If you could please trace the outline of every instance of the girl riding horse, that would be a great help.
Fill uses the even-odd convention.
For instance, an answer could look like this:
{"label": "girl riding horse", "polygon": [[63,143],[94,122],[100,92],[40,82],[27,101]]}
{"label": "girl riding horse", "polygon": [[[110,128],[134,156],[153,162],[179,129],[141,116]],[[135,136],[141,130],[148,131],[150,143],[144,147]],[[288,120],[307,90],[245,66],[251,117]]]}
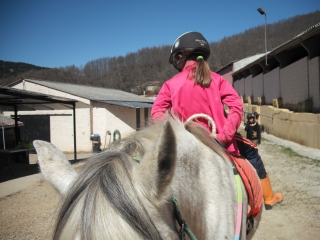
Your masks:
{"label": "girl riding horse", "polygon": [[[188,32],[178,37],[172,46],[169,61],[179,73],[164,83],[153,105],[151,113],[154,121],[163,120],[167,109],[179,116],[182,121],[186,121],[190,117],[195,114],[206,114],[213,118],[216,124],[217,132],[213,135],[232,154],[238,156],[243,155],[255,168],[260,178],[263,192],[265,206],[267,210],[272,209],[273,206],[283,201],[283,197],[281,193],[273,193],[269,177],[265,169],[257,148],[247,140],[236,134],[241,122],[242,108],[242,103],[237,93],[229,83],[218,74],[211,71],[207,62],[210,55],[210,50],[208,42],[201,33],[195,32]],[[211,130],[204,118],[198,121],[210,130]],[[227,117],[224,108],[224,103],[229,109],[229,113]]]}

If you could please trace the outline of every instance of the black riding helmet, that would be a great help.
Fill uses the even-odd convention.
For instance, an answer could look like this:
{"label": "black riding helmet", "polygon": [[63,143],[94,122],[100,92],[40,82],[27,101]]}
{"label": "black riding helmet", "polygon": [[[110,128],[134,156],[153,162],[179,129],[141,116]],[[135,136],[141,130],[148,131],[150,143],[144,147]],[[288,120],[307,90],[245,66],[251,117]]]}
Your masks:
{"label": "black riding helmet", "polygon": [[[200,32],[187,32],[178,37],[172,46],[169,61],[170,64],[173,64],[176,69],[180,71],[184,66],[186,61],[190,59],[192,57],[196,58],[198,56],[202,56],[206,61],[210,55],[210,50],[209,45],[207,41]],[[182,57],[178,57],[180,54]]]}
{"label": "black riding helmet", "polygon": [[254,118],[256,116],[252,113],[248,113],[247,118],[247,119],[251,118]]}

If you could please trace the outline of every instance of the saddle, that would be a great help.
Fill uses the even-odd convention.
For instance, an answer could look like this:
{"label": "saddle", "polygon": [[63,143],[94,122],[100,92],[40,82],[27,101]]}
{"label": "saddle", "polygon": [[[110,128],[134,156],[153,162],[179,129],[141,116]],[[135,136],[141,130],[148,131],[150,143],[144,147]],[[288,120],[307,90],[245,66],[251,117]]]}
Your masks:
{"label": "saddle", "polygon": [[231,159],[229,160],[233,161],[246,189],[247,193],[249,197],[249,203],[250,209],[247,214],[247,217],[249,218],[253,217],[254,219],[260,212],[263,200],[263,194],[261,186],[260,181],[254,169],[250,164],[250,163],[243,158],[230,155],[229,155]]}

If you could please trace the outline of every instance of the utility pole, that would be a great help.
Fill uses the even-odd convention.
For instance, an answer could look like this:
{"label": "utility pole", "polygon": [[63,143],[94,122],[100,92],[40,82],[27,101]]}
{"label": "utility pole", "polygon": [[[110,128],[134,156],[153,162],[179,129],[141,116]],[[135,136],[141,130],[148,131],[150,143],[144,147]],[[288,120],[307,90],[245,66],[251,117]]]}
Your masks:
{"label": "utility pole", "polygon": [[266,16],[267,14],[265,10],[261,8],[259,8],[257,9],[260,14],[265,16],[265,57],[266,65],[268,65],[267,62],[267,44],[266,29],[266,24],[267,26],[266,21]]}

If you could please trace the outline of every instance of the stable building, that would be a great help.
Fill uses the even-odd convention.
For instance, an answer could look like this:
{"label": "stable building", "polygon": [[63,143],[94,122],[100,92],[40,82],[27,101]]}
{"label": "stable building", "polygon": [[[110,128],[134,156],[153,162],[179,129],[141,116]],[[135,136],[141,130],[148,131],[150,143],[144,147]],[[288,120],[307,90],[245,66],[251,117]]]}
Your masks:
{"label": "stable building", "polygon": [[239,61],[232,62],[225,66],[217,72],[228,80],[243,99],[244,103],[254,103],[260,105],[273,105],[282,108],[286,108],[298,112],[309,112],[320,113],[320,29],[320,22],[286,42],[275,48],[269,52],[255,55]]}
{"label": "stable building", "polygon": [[[76,134],[77,152],[87,152],[93,150],[93,145],[99,144],[102,150],[112,141],[127,136],[133,132],[147,125],[150,117],[151,108],[154,100],[119,90],[73,84],[32,79],[23,79],[9,85],[11,88],[29,91],[67,99],[71,99],[87,105],[87,107],[76,108],[74,113],[71,109],[56,109],[48,105],[43,106],[41,110],[32,107],[32,104],[28,104],[29,112],[27,108],[17,113],[20,121],[24,122],[24,129],[29,129],[30,136],[25,136],[30,140],[41,139],[52,143],[65,152],[74,152],[73,138]],[[4,115],[9,115],[13,113],[4,111]],[[74,134],[73,126],[76,126]]]}

